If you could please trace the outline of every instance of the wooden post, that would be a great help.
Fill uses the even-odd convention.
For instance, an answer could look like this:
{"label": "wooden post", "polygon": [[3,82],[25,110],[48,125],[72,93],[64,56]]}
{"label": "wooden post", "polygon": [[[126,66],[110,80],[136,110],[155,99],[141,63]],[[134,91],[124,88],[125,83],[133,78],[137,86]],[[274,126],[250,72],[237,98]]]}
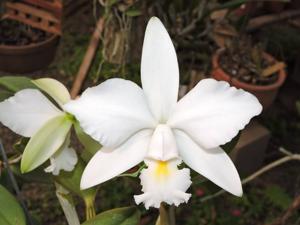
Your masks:
{"label": "wooden post", "polygon": [[103,32],[104,24],[104,19],[102,16],[98,21],[96,25],[96,27],[91,39],[87,50],[82,63],[81,64],[80,68],[77,74],[71,90],[71,96],[73,99],[76,98],[80,91],[83,83],[86,78],[88,72],[91,65],[100,41],[102,30]]}

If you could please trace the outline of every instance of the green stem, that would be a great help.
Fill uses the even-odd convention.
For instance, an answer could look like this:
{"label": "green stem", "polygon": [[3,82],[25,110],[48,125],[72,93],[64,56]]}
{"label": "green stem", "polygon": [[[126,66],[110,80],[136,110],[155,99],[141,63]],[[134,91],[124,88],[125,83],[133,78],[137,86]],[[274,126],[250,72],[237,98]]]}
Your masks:
{"label": "green stem", "polygon": [[86,220],[89,220],[95,217],[96,215],[94,202],[94,198],[87,198],[85,199],[85,203],[86,211],[85,209],[86,215]]}

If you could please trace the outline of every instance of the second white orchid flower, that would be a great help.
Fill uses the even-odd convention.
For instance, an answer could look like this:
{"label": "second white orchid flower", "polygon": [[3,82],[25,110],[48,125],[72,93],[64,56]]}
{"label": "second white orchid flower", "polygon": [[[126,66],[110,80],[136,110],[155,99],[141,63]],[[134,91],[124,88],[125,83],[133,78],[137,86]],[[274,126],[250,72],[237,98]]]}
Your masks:
{"label": "second white orchid flower", "polygon": [[[71,171],[73,170],[78,160],[77,155],[74,149],[69,147],[70,143],[70,132],[72,125],[72,117],[54,105],[40,90],[34,89],[25,89],[18,92],[13,96],[0,103],[0,122],[19,135],[26,137],[31,137],[23,153],[21,163],[21,172],[28,172],[36,168],[49,159],[50,159],[50,166],[45,169],[46,172],[50,172],[54,175],[58,175],[60,170]],[[48,78],[44,78],[32,81],[34,84],[50,96],[55,102],[60,107],[71,100],[70,94],[64,85],[54,79]]]}
{"label": "second white orchid flower", "polygon": [[231,160],[219,146],[229,142],[252,118],[261,112],[262,107],[256,98],[250,93],[230,87],[228,83],[211,79],[205,79],[201,81],[184,97],[178,103],[179,73],[178,64],[175,49],[167,32],[160,20],[154,17],[149,22],[146,30],[142,54],[141,71],[142,89],[133,82],[121,79],[110,79],[96,87],[87,89],[79,99],[70,102],[64,106],[65,110],[76,116],[85,132],[101,143],[104,147],[94,155],[88,164],[82,176],[81,187],[85,189],[106,181],[122,173],[144,161],[148,167],[142,171],[140,177],[144,193],[134,197],[137,204],[144,202],[146,207],[159,207],[161,202],[178,205],[189,200],[191,194],[185,193],[191,184],[189,168],[178,169],[178,165],[183,161],[190,167],[227,191],[238,196],[242,196],[242,188],[240,179],[235,167]]}

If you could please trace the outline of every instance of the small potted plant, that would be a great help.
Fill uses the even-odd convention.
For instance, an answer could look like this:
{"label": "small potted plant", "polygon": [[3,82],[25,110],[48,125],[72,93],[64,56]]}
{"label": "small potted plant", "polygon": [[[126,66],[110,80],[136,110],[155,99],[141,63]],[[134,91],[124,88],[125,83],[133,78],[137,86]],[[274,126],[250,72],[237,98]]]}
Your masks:
{"label": "small potted plant", "polygon": [[286,79],[285,64],[276,60],[273,56],[265,52],[260,44],[252,45],[252,42],[249,37],[234,38],[226,47],[218,50],[212,57],[212,77],[218,80],[228,81],[232,85],[250,92],[257,96],[257,97],[266,110],[273,102],[277,94],[278,90],[282,85]]}
{"label": "small potted plant", "polygon": [[41,30],[37,29],[16,21],[8,19],[2,19],[0,22],[0,71],[8,72],[13,73],[23,73],[35,71],[41,69],[45,67],[51,63],[53,59],[58,45],[59,39],[58,35],[51,34]]}

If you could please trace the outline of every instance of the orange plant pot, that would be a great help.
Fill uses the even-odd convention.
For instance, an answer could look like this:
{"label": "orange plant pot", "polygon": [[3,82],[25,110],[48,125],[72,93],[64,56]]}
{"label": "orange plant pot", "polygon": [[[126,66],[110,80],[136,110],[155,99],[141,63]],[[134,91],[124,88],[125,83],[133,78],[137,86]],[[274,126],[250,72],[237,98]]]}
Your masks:
{"label": "orange plant pot", "polygon": [[[211,75],[214,79],[219,80],[227,81],[228,82],[233,86],[243,89],[255,95],[258,99],[262,105],[265,111],[272,103],[273,103],[277,95],[279,89],[283,84],[286,78],[286,73],[284,69],[279,70],[278,75],[279,73],[278,79],[275,83],[268,85],[263,85],[265,86],[259,85],[250,84],[236,80],[238,79],[232,77],[224,71],[221,67],[219,63],[219,59],[222,54],[224,50],[225,49],[220,49],[213,55],[212,60],[212,71]],[[276,62],[276,59],[270,55],[266,53],[263,53],[263,57],[269,62]]]}

